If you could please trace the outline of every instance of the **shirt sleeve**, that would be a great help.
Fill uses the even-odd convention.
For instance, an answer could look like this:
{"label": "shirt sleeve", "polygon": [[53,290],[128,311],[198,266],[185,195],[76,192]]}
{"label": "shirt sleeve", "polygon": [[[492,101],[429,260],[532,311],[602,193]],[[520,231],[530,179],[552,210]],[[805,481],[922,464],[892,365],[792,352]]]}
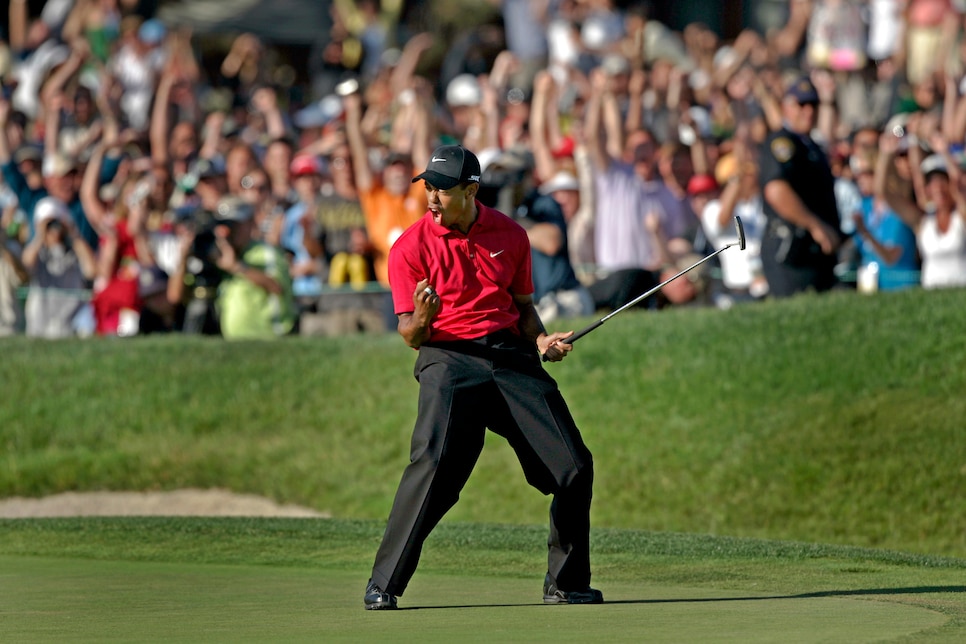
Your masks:
{"label": "shirt sleeve", "polygon": [[388,271],[394,311],[396,315],[412,313],[414,309],[412,295],[418,282],[426,277],[426,271],[415,262],[404,249],[401,245],[397,244],[390,251],[388,262]]}
{"label": "shirt sleeve", "polygon": [[[16,194],[20,201],[21,207],[29,201],[23,198],[23,194],[25,190],[29,190],[24,177],[14,161],[11,160],[7,163],[3,164],[0,168],[4,180],[12,191]],[[27,212],[28,216],[32,216],[32,213]]]}
{"label": "shirt sleeve", "polygon": [[792,170],[795,153],[795,143],[784,133],[780,133],[768,139],[762,149],[760,157],[760,182],[762,187],[773,180],[784,180]]}

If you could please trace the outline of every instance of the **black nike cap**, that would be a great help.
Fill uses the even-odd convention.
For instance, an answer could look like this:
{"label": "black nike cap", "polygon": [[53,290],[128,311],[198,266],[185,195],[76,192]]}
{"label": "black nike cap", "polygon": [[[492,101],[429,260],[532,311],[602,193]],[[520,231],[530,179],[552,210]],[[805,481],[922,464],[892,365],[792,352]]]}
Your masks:
{"label": "black nike cap", "polygon": [[448,190],[462,183],[480,183],[481,168],[478,158],[470,151],[459,145],[444,145],[435,149],[425,171],[414,178],[413,182],[422,180],[439,189]]}

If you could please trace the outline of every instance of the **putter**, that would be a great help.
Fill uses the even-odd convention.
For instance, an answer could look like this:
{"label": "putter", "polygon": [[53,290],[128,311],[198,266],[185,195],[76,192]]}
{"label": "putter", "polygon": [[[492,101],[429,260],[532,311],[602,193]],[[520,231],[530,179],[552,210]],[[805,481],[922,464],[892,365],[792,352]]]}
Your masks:
{"label": "putter", "polygon": [[[601,326],[609,319],[649,297],[671,282],[677,279],[726,250],[734,246],[738,246],[740,250],[745,250],[746,246],[745,232],[740,217],[734,216],[734,222],[739,241],[730,243],[717,250],[654,287],[618,308],[602,318],[577,332],[565,340],[559,340],[569,345]],[[545,355],[541,357],[545,363],[547,359]]]}

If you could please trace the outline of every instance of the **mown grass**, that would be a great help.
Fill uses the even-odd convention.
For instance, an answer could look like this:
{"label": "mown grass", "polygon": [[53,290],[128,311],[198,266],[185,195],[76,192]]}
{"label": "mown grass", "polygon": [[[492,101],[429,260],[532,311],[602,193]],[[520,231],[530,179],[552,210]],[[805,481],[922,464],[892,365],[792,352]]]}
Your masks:
{"label": "mown grass", "polygon": [[400,606],[406,610],[394,615],[375,615],[362,610],[361,593],[382,529],[381,521],[325,519],[167,518],[118,518],[0,520],[0,601],[0,637],[10,641],[348,641],[389,636],[395,641],[686,641],[753,642],[876,641],[959,642],[966,636],[966,560],[841,546],[597,528],[593,532],[594,583],[603,589],[608,602],[600,607],[545,607],[540,604],[540,583],[545,566],[546,526],[445,523],[427,541],[422,564]]}
{"label": "mown grass", "polygon": [[[966,456],[961,435],[966,406],[965,291],[914,291],[868,297],[839,292],[729,310],[628,311],[580,341],[566,362],[550,365],[596,459],[594,526],[829,543],[966,557]],[[290,338],[278,343],[235,343],[179,336],[47,343],[20,338],[0,340],[0,496],[38,496],[66,490],[138,490],[218,486],[310,506],[344,519],[384,519],[405,461],[415,405],[414,354],[393,334],[332,339]],[[510,449],[492,436],[475,473],[447,521],[533,525],[545,522],[548,501],[527,486]]]}

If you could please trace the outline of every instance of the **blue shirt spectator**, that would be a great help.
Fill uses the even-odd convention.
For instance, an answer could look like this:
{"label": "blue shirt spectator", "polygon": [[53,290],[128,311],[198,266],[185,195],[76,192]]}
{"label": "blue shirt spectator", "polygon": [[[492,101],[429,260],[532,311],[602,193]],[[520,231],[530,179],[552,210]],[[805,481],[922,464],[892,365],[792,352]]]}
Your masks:
{"label": "blue shirt spectator", "polygon": [[[867,196],[862,199],[862,220],[856,222],[859,233],[855,238],[860,255],[860,268],[866,271],[873,262],[878,266],[878,291],[893,291],[920,285],[919,263],[915,233],[892,209],[883,204],[876,204],[873,196]],[[894,260],[890,257],[883,257],[883,254],[898,255]]]}

